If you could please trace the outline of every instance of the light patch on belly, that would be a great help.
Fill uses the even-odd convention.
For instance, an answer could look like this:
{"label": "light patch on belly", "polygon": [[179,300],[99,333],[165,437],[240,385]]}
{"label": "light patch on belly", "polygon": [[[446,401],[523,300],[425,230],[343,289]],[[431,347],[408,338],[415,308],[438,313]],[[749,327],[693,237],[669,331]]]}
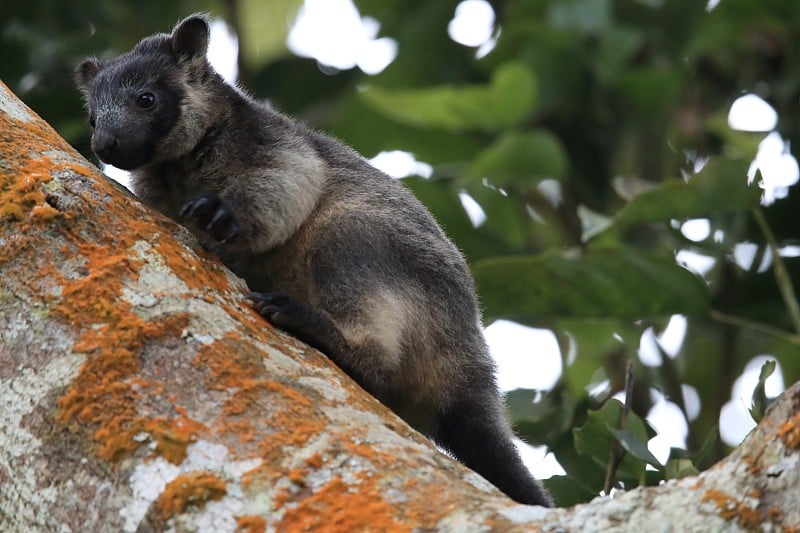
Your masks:
{"label": "light patch on belly", "polygon": [[402,358],[402,348],[403,337],[412,318],[413,309],[411,305],[411,301],[402,294],[388,289],[383,289],[361,300],[363,312],[359,322],[339,325],[343,336],[352,344],[362,346],[370,344],[379,346],[382,350],[385,358],[383,362],[388,367],[399,368]]}

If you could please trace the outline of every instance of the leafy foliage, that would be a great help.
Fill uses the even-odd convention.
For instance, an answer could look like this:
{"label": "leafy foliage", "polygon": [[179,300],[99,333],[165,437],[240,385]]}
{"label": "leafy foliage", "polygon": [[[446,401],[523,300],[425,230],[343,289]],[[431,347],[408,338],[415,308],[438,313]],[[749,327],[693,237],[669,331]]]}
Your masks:
{"label": "leafy foliage", "polygon": [[[105,56],[127,49],[145,34],[169,29],[182,15],[205,8],[235,24],[242,44],[241,79],[251,92],[343,139],[369,158],[382,150],[407,150],[435,168],[432,179],[407,178],[405,183],[427,204],[472,263],[488,318],[509,318],[554,331],[562,347],[565,370],[552,391],[512,391],[507,400],[518,430],[529,442],[547,444],[567,473],[547,482],[561,505],[587,500],[602,490],[612,442],[626,451],[615,476],[623,487],[688,475],[713,463],[727,452],[717,433],[720,410],[749,359],[767,353],[779,364],[787,383],[800,379],[800,322],[791,310],[800,273],[798,257],[778,254],[776,249],[797,244],[798,187],[769,207],[759,207],[760,189],[746,179],[762,134],[731,131],[725,118],[733,100],[746,91],[761,94],[779,113],[778,133],[795,147],[800,145],[800,33],[800,2],[753,0],[723,0],[712,10],[696,0],[634,2],[627,0],[495,0],[498,39],[493,51],[482,57],[446,36],[455,3],[417,0],[356,0],[360,12],[381,22],[380,33],[397,39],[400,54],[386,70],[372,77],[352,71],[324,75],[313,60],[293,56],[285,49],[286,17],[298,10],[300,0],[267,3],[248,0],[192,2],[50,1],[4,4],[0,25],[4,52],[0,77],[88,157],[88,134],[77,93],[70,87],[71,67],[87,53]],[[653,404],[652,390],[658,390],[685,412],[689,430],[685,449],[674,448],[663,465],[645,446],[653,431],[644,420]],[[644,365],[638,354],[643,331],[660,332],[674,313],[688,317],[685,340],[674,358],[662,352],[660,366]],[[635,362],[636,385],[631,414],[624,428],[619,426],[620,403],[609,398],[623,388],[625,361]],[[680,250],[706,256],[714,264],[701,275],[681,268],[674,259]],[[484,210],[487,220],[475,228],[463,209],[458,194],[467,192]],[[707,219],[710,235],[690,241],[679,228],[688,219]],[[745,241],[757,249],[751,267],[735,262],[734,248]],[[682,386],[692,386],[699,394],[700,413],[690,418]],[[756,415],[766,402],[763,373],[754,398]]]}
{"label": "leafy foliage", "polygon": [[768,403],[765,387],[766,381],[774,372],[777,366],[775,361],[766,361],[761,368],[757,384],[752,395],[752,403],[749,411],[753,419],[758,423],[763,419]]}
{"label": "leafy foliage", "polygon": [[518,62],[510,62],[499,67],[487,85],[467,87],[437,87],[425,89],[410,89],[406,90],[373,88],[363,94],[363,98],[379,112],[398,122],[420,127],[453,130],[476,130],[502,131],[518,124],[527,118],[534,109],[536,85],[535,78],[527,66]]}
{"label": "leafy foliage", "polygon": [[489,317],[503,316],[523,321],[547,317],[614,318],[631,319],[644,316],[657,316],[673,314],[701,314],[709,308],[708,296],[701,281],[669,258],[658,258],[626,247],[589,249],[586,253],[547,252],[539,255],[495,258],[477,262],[474,268],[475,276],[484,296],[484,306]]}

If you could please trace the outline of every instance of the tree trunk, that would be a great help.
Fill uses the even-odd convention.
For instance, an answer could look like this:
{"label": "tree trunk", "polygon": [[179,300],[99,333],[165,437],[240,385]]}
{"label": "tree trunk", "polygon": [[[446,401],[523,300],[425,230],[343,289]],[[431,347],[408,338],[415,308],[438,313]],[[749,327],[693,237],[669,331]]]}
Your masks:
{"label": "tree trunk", "polygon": [[0,531],[296,531],[529,530],[535,526],[562,531],[656,530],[713,531],[800,527],[800,383],[788,390],[750,437],[729,457],[700,476],[604,498],[570,509],[551,510],[514,504],[477,475],[448,458],[349,379],[322,355],[268,325],[242,299],[247,287],[197,246],[188,231],[146,208],[98,172],[0,83],[0,512]]}

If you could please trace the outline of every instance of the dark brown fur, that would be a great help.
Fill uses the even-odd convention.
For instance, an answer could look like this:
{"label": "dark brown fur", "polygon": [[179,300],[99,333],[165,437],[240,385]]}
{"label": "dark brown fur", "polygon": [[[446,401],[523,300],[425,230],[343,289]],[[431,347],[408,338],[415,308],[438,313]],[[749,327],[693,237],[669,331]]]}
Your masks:
{"label": "dark brown fur", "polygon": [[378,171],[352,150],[258,103],[224,82],[207,63],[208,25],[206,17],[196,14],[179,23],[171,35],[161,34],[144,39],[131,51],[103,64],[91,57],[77,67],[76,82],[85,96],[93,129],[92,147],[103,161],[132,171],[133,191],[144,201],[173,218],[183,220],[228,267],[247,281],[255,307],[269,320],[323,351],[353,378],[402,417],[519,502],[550,506],[549,494],[531,477],[516,452],[495,381],[493,364],[484,341],[474,285],[464,259],[423,206],[401,184]]}

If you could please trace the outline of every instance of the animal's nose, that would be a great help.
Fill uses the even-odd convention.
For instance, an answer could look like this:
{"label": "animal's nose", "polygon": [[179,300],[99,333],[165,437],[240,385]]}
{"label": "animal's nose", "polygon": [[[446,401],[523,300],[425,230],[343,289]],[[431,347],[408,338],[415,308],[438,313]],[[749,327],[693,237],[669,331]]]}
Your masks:
{"label": "animal's nose", "polygon": [[118,146],[118,142],[116,136],[107,131],[100,130],[96,130],[92,137],[91,145],[92,149],[95,153],[102,161],[107,162],[114,157],[113,155]]}

